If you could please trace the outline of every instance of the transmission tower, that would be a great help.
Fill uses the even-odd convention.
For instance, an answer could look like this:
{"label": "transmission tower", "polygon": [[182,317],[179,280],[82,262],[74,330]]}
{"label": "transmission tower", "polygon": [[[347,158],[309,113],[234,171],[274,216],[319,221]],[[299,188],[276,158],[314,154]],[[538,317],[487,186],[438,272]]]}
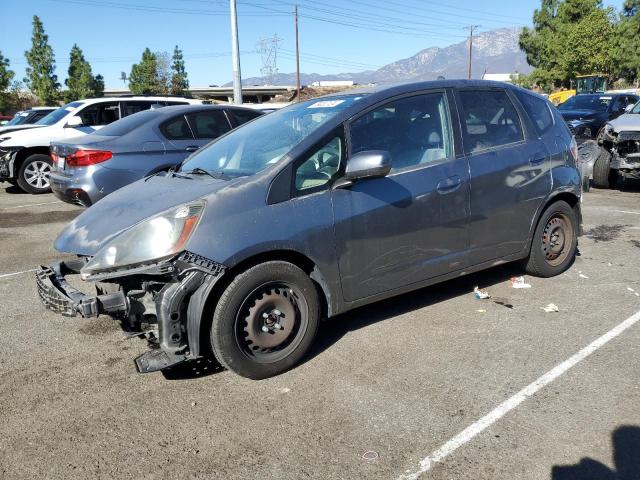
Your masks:
{"label": "transmission tower", "polygon": [[263,80],[265,84],[273,85],[274,81],[274,76],[278,73],[277,62],[277,57],[279,45],[283,40],[276,33],[273,37],[261,38],[256,45],[257,52],[261,55],[261,60],[262,66],[260,70]]}

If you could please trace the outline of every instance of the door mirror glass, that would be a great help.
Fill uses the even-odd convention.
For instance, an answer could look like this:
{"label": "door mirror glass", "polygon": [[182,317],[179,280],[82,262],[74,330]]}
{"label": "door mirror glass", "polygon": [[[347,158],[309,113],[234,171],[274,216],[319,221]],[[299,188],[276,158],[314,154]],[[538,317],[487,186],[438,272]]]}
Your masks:
{"label": "door mirror glass", "polygon": [[360,179],[382,177],[386,176],[391,171],[391,157],[390,152],[378,150],[372,150],[368,151],[362,151],[355,154],[348,161],[345,174],[346,180],[355,181]]}
{"label": "door mirror glass", "polygon": [[74,128],[72,127],[78,127],[83,125],[83,123],[82,119],[78,116],[73,115],[68,121],[67,120],[66,127]]}

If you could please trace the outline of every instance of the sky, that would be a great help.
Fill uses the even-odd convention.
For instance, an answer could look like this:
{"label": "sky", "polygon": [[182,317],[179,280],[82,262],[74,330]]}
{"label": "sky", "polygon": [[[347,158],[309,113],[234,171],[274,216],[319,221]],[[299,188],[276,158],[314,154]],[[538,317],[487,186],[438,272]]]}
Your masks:
{"label": "sky", "polygon": [[[479,25],[480,32],[498,28],[530,25],[533,12],[540,4],[538,0],[237,0],[242,78],[260,76],[262,61],[257,45],[263,39],[279,38],[276,63],[279,73],[295,72],[294,4],[298,3],[301,62],[301,72],[326,74],[376,69],[391,62],[411,56],[423,49],[433,46],[445,46],[463,41],[468,33],[468,25]],[[66,77],[70,49],[75,42],[81,47],[95,74],[103,74],[107,89],[127,86],[120,79],[121,72],[129,73],[132,64],[138,62],[144,49],[172,52],[176,44],[183,50],[191,87],[225,84],[232,79],[229,0],[0,0],[3,21],[0,31],[0,53],[9,58],[17,79],[23,79],[26,65],[24,53],[31,45],[32,17],[35,13],[41,18],[56,56],[56,73],[61,84]],[[620,8],[623,0],[605,0],[604,4]]]}

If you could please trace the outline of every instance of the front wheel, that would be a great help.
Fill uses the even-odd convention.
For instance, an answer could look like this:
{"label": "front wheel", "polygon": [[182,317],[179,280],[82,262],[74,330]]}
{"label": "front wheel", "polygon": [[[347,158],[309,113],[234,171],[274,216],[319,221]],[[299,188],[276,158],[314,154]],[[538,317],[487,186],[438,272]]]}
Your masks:
{"label": "front wheel", "polygon": [[220,297],[213,316],[210,338],[213,352],[222,365],[240,375],[252,379],[262,379],[282,373],[296,365],[310,348],[317,332],[320,314],[320,303],[315,285],[306,273],[294,265],[284,261],[270,261],[253,267],[235,277]]}
{"label": "front wheel", "polygon": [[41,154],[33,154],[25,159],[19,169],[17,179],[17,184],[23,191],[34,194],[46,193],[50,191],[51,158],[47,155]]}
{"label": "front wheel", "polygon": [[550,277],[561,274],[570,266],[574,259],[577,247],[577,233],[578,227],[575,213],[568,203],[562,201],[558,201],[548,206],[542,215],[536,228],[532,242],[530,253],[526,263],[526,270],[529,274],[541,277]]}
{"label": "front wheel", "polygon": [[602,147],[601,151],[594,164],[593,169],[593,176],[594,186],[602,189],[611,188],[615,188],[618,180],[618,171],[613,169],[610,167],[611,159],[611,154]]}

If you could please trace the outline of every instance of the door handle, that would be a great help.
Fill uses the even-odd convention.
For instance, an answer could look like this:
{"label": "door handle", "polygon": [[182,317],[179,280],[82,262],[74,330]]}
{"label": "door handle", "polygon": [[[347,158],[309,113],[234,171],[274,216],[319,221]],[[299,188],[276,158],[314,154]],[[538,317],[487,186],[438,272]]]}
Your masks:
{"label": "door handle", "polygon": [[438,193],[443,194],[452,192],[458,189],[462,183],[460,177],[455,175],[447,178],[447,179],[440,181],[437,185],[437,189]]}
{"label": "door handle", "polygon": [[542,164],[544,161],[546,157],[544,154],[538,153],[530,158],[529,160],[529,164],[533,166]]}
{"label": "door handle", "polygon": [[191,145],[193,146],[188,146],[184,149],[189,152],[193,152],[197,151],[200,147],[199,146],[195,146]]}

